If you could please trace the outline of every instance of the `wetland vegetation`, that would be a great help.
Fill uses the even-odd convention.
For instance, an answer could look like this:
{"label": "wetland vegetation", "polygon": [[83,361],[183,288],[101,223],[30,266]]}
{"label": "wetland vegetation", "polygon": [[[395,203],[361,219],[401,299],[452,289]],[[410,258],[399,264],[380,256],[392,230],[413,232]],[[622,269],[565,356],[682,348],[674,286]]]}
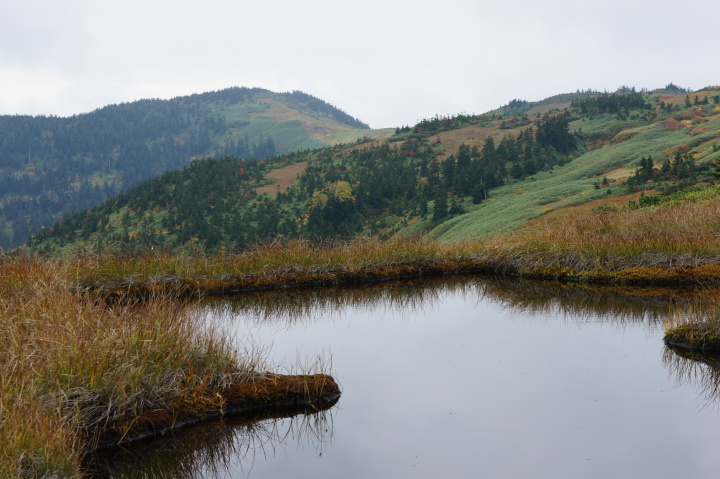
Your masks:
{"label": "wetland vegetation", "polygon": [[[718,187],[709,187],[650,207],[596,212],[541,231],[524,231],[470,243],[442,244],[420,239],[387,241],[363,240],[320,244],[301,240],[264,244],[242,254],[174,254],[155,250],[136,257],[111,253],[62,259],[22,255],[1,257],[0,291],[4,310],[0,332],[3,346],[1,380],[2,434],[5,472],[19,466],[26,471],[60,471],[71,476],[81,454],[112,430],[123,436],[149,419],[142,414],[159,409],[180,413],[222,409],[228,399],[222,395],[232,383],[255,380],[265,370],[257,353],[240,354],[223,333],[200,325],[178,300],[215,293],[355,284],[418,277],[484,272],[496,275],[624,285],[714,284],[720,280],[720,247],[715,238],[720,229]],[[717,330],[716,323],[695,319],[681,331],[701,325],[703,342]],[[140,296],[144,299],[106,303],[108,297],[127,298]],[[687,318],[682,309],[675,317]]]}
{"label": "wetland vegetation", "polygon": [[190,421],[206,415],[250,408],[255,411],[280,402],[283,406],[332,402],[339,394],[338,384],[328,375],[286,376],[268,373],[260,351],[240,351],[232,336],[201,321],[196,314],[177,298],[150,298],[143,302],[107,304],[101,296],[72,292],[76,262],[46,258],[1,256],[0,261],[0,345],[0,470],[1,477],[74,477],[79,475],[82,456],[111,440],[116,444],[156,430]]}

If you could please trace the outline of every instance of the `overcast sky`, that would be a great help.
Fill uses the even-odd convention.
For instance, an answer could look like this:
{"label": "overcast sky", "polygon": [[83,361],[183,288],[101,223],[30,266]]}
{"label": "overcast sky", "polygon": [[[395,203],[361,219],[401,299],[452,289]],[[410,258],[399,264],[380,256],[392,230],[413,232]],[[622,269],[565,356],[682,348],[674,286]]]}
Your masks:
{"label": "overcast sky", "polygon": [[717,22],[720,17],[720,1],[712,0],[690,2],[635,0],[516,0],[512,1],[456,0],[366,0],[358,3],[335,0],[273,0],[266,1],[216,0],[107,0],[5,0],[0,7],[0,114],[51,114],[64,116],[87,112],[106,105],[148,98],[168,98],[236,86],[259,87],[277,91],[301,90],[323,99],[376,128],[409,125],[436,114],[482,113],[518,98],[532,101],[579,89],[613,90],[622,85],[655,89],[670,82],[695,89],[720,83]]}

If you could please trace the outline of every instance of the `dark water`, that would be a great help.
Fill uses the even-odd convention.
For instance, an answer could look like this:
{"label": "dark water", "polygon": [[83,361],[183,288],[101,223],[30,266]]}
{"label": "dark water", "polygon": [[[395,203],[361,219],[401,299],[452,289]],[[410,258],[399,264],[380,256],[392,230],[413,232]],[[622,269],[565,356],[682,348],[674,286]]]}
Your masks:
{"label": "dark water", "polygon": [[662,321],[669,305],[661,300],[638,298],[613,289],[600,290],[529,282],[500,282],[480,278],[324,292],[248,296],[205,304],[208,316],[230,325],[239,336],[272,346],[268,357],[277,365],[312,365],[319,354],[340,383],[344,393],[336,406],[325,412],[246,424],[221,423],[205,426],[130,452],[124,459],[110,458],[112,468],[101,477],[356,478],[396,477],[621,478],[716,477],[720,463],[720,410],[717,403],[718,363],[706,358],[684,358],[664,348]]}

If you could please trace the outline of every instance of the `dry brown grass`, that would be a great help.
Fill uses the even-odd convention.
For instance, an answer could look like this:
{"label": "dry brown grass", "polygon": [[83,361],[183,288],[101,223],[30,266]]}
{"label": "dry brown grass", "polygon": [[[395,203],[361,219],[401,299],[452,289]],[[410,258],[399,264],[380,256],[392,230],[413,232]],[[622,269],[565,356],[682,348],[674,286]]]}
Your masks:
{"label": "dry brown grass", "polygon": [[78,475],[81,454],[92,447],[106,428],[128,429],[142,411],[174,407],[188,410],[201,409],[216,401],[215,392],[253,373],[259,359],[252,357],[240,359],[228,337],[202,326],[190,310],[170,301],[150,301],[144,304],[108,307],[100,300],[90,297],[82,298],[70,291],[71,265],[65,261],[34,258],[11,258],[3,256],[0,260],[0,380],[0,477],[72,477]]}
{"label": "dry brown grass", "polygon": [[516,229],[518,230],[529,229],[542,229],[560,224],[578,217],[592,214],[595,209],[604,207],[617,208],[621,208],[627,205],[631,201],[637,201],[642,194],[651,195],[659,193],[650,189],[650,191],[638,192],[620,196],[615,196],[584,203],[579,205],[561,206],[568,200],[561,200],[557,202],[547,204],[542,206],[544,214],[538,217],[526,222]]}
{"label": "dry brown grass", "polygon": [[[507,129],[499,128],[503,120],[495,120],[490,126],[472,125],[461,128],[445,131],[432,135],[429,140],[433,141],[439,139],[443,146],[442,152],[438,153],[438,160],[442,161],[452,154],[456,154],[461,145],[476,146],[481,149],[486,139],[491,137],[497,142],[508,136],[516,136],[519,131],[529,127],[529,125],[520,126],[515,128]],[[370,142],[351,146],[346,151],[369,148],[378,144],[384,140],[380,139],[379,141]],[[399,147],[405,140],[389,142],[391,147]]]}
{"label": "dry brown grass", "polygon": [[704,100],[705,98],[717,95],[720,91],[720,90],[716,89],[715,90],[701,91],[694,93],[668,94],[664,94],[659,97],[659,99],[667,104],[685,105],[686,96],[689,96],[691,102],[694,102],[696,95],[700,101]]}
{"label": "dry brown grass", "polygon": [[621,210],[614,212],[583,214],[548,227],[540,231],[522,232],[502,240],[494,239],[492,247],[496,254],[515,264],[519,274],[562,277],[567,279],[596,281],[677,283],[704,281],[718,282],[720,265],[720,201],[716,198],[708,201],[683,203],[665,207]]}
{"label": "dry brown grass", "polygon": [[530,126],[527,125],[513,129],[500,129],[501,120],[497,120],[490,126],[473,125],[457,129],[445,131],[433,136],[432,138],[439,137],[444,149],[442,153],[438,155],[438,160],[443,160],[452,154],[456,154],[459,148],[462,144],[472,146],[476,146],[481,149],[486,139],[492,137],[497,142],[508,136],[517,136],[518,132]]}
{"label": "dry brown grass", "polygon": [[359,137],[365,136],[375,139],[385,138],[393,134],[394,130],[389,128],[379,129],[368,129],[364,130],[340,124],[329,119],[326,120],[313,117],[291,108],[279,101],[268,98],[258,99],[267,104],[269,109],[256,113],[251,116],[269,116],[275,118],[278,122],[297,121],[302,122],[304,128],[310,138],[332,145],[343,143],[349,143],[355,141]]}
{"label": "dry brown grass", "polygon": [[303,161],[281,168],[272,169],[272,170],[264,176],[268,179],[273,179],[278,180],[274,183],[256,188],[256,193],[261,194],[267,194],[274,198],[278,192],[285,193],[295,181],[299,175],[303,173],[308,163],[307,161]]}

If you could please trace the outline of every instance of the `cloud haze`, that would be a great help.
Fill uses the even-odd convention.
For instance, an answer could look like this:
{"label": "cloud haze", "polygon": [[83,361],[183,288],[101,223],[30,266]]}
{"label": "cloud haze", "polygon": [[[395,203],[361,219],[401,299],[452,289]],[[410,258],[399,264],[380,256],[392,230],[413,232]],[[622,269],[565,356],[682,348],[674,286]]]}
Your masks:
{"label": "cloud haze", "polygon": [[604,0],[593,2],[555,0],[502,2],[451,0],[443,2],[392,0],[347,3],[327,0],[256,2],[209,0],[205,2],[147,0],[115,2],[28,0],[0,6],[0,113],[73,115],[111,104],[146,98],[166,98],[235,86],[259,87],[279,91],[301,90],[325,100],[375,127],[405,125],[436,114],[481,113],[517,98],[536,101],[553,94],[589,88],[613,90],[622,84],[656,89],[670,82],[695,89],[720,82],[720,67],[714,58],[715,32],[702,20],[720,18],[720,3],[714,0],[699,0],[685,11],[677,2]]}

